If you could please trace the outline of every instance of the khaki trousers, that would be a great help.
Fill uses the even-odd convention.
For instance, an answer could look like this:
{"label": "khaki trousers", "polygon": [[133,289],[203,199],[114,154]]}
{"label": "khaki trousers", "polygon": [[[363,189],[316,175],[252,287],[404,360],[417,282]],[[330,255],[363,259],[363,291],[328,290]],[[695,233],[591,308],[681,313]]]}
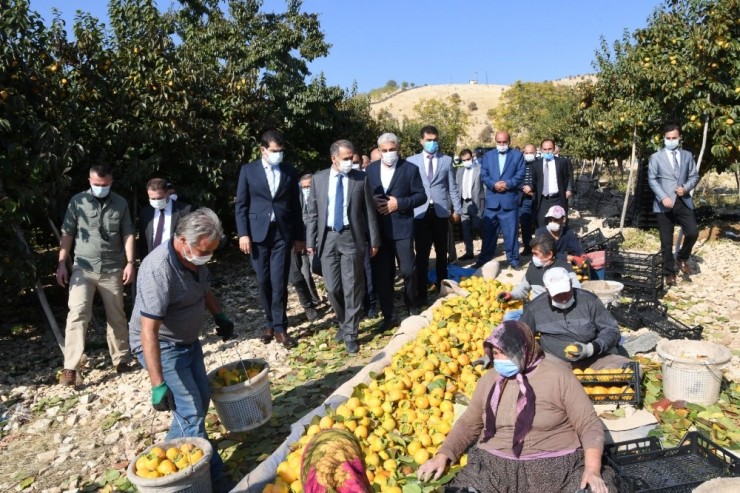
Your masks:
{"label": "khaki trousers", "polygon": [[92,314],[93,297],[98,291],[104,304],[107,323],[107,341],[113,364],[117,365],[127,360],[129,350],[127,321],[124,313],[122,271],[111,273],[96,273],[83,270],[75,266],[69,282],[69,298],[68,302],[69,312],[65,331],[64,364],[64,369],[77,370],[84,351],[86,333]]}

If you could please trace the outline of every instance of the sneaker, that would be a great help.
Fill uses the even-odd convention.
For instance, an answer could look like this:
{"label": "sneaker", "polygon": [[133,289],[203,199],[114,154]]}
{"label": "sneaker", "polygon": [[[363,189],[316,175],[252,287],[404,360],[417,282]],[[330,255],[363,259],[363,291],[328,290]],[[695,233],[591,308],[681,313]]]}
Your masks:
{"label": "sneaker", "polygon": [[115,368],[116,369],[116,373],[121,374],[129,372],[134,370],[134,367],[125,362],[120,362],[122,363],[117,364]]}
{"label": "sneaker", "polygon": [[61,385],[70,386],[76,386],[76,371],[72,370],[64,369],[60,377],[59,382]]}

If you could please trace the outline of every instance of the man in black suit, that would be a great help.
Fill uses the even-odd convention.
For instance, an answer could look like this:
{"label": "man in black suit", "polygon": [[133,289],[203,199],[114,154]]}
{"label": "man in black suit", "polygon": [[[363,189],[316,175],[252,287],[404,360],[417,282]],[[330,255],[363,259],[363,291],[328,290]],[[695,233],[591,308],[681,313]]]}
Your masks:
{"label": "man in black suit", "polygon": [[523,193],[533,193],[533,213],[536,217],[538,226],[546,225],[545,215],[552,206],[559,205],[565,210],[567,217],[568,207],[568,200],[572,193],[572,173],[570,161],[565,158],[554,156],[555,143],[552,139],[544,139],[541,144],[542,157],[531,163],[532,179],[531,185],[523,187]]}
{"label": "man in black suit", "polygon": [[294,348],[298,343],[287,334],[287,288],[291,251],[299,252],[305,249],[304,230],[299,194],[299,180],[296,168],[283,162],[284,142],[283,134],[275,129],[263,134],[260,145],[261,159],[242,165],[239,176],[235,208],[240,250],[246,254],[250,254],[259,285],[260,300],[265,313],[266,325],[261,339],[267,345],[273,338],[287,348]]}
{"label": "man in black suit", "polygon": [[[321,301],[321,299],[317,291],[311,270],[311,262],[308,252],[304,251],[291,254],[291,259],[289,276],[289,280],[298,295],[299,301],[309,322],[317,320],[319,316],[317,308]],[[303,222],[306,223],[307,203],[308,197],[311,186],[312,174],[306,174],[300,177],[300,183],[301,191],[300,195]]]}
{"label": "man in black suit", "polygon": [[380,235],[371,192],[366,186],[366,174],[352,168],[353,144],[346,140],[339,140],[330,147],[332,167],[314,175],[307,203],[306,243],[309,254],[319,255],[324,279],[329,299],[339,321],[339,329],[335,339],[344,342],[348,354],[358,353],[359,347],[357,340],[359,324],[363,314],[364,276],[364,261],[366,244],[369,240],[371,258],[375,256],[380,245]]}
{"label": "man in black suit", "polygon": [[372,268],[374,284],[384,318],[380,330],[386,330],[397,324],[397,320],[393,300],[395,263],[398,258],[400,272],[404,285],[404,300],[410,314],[418,314],[415,302],[416,295],[415,260],[413,245],[414,227],[414,208],[424,204],[427,199],[419,170],[416,165],[399,158],[398,154],[399,144],[398,137],[390,132],[378,137],[378,149],[381,154],[381,160],[372,162],[366,169],[368,186],[374,198],[375,207],[381,235],[381,246],[379,252],[372,260]]}
{"label": "man in black suit", "polygon": [[147,193],[150,204],[142,208],[139,223],[139,252],[141,260],[145,257],[155,248],[161,244],[166,243],[174,233],[179,219],[191,211],[191,206],[185,203],[172,200],[167,192],[168,182],[161,178],[151,178],[147,184]]}

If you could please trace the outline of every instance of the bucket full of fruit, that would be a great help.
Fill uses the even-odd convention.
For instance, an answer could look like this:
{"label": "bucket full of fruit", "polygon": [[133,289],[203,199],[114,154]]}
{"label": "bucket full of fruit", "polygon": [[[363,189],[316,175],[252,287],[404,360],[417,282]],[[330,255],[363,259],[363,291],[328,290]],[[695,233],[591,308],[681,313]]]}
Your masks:
{"label": "bucket full of fruit", "polygon": [[270,419],[272,412],[272,400],[270,391],[269,366],[266,361],[259,359],[245,359],[227,364],[209,372],[208,376],[211,389],[211,398],[222,423],[230,432],[238,432],[247,431],[260,426]]}
{"label": "bucket full of fruit", "polygon": [[153,445],[149,447],[133,461],[128,465],[127,476],[130,482],[135,485],[139,492],[146,493],[177,493],[196,492],[211,493],[210,460],[213,450],[208,440],[197,437],[182,437],[163,443]]}

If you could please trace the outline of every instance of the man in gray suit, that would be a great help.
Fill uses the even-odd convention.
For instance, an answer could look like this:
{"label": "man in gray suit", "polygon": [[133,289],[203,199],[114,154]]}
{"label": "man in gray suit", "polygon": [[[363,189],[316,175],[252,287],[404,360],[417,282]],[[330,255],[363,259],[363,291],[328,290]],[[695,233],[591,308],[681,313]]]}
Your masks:
{"label": "man in gray suit", "polygon": [[416,254],[417,294],[416,302],[417,310],[427,304],[427,274],[429,266],[429,255],[433,244],[436,256],[436,275],[438,284],[447,277],[448,232],[451,206],[452,206],[452,221],[458,222],[462,208],[452,158],[439,152],[439,131],[433,126],[429,125],[422,128],[420,132],[420,143],[424,150],[420,153],[409,157],[408,161],[418,166],[427,199],[425,203],[414,209],[414,238]]}
{"label": "man in gray suit", "polygon": [[479,232],[484,208],[484,190],[481,185],[480,166],[473,159],[473,155],[471,149],[464,149],[459,153],[462,165],[457,171],[456,181],[461,198],[461,222],[463,241],[465,248],[465,253],[459,260],[471,260],[475,258],[473,247],[474,232]]}
{"label": "man in gray suit", "polygon": [[307,252],[319,256],[328,297],[339,321],[339,329],[335,338],[339,341],[344,341],[347,352],[353,354],[360,350],[357,340],[359,324],[363,314],[363,297],[365,288],[364,271],[365,243],[369,241],[371,257],[375,256],[381,243],[378,223],[371,191],[366,185],[366,173],[352,169],[353,144],[346,140],[339,140],[330,147],[332,164],[330,168],[314,175],[307,202],[306,224]]}
{"label": "man in gray suit", "polygon": [[[698,230],[694,210],[694,205],[690,192],[698,184],[699,176],[695,161],[691,153],[678,147],[681,135],[680,125],[668,123],[664,128],[664,149],[651,155],[648,167],[648,179],[650,187],[655,195],[653,210],[656,214],[660,236],[664,281],[668,286],[676,284],[676,274],[679,268],[686,276],[692,272],[687,262],[698,236]],[[675,224],[680,225],[684,233],[684,241],[675,260],[673,254],[673,233]]]}

